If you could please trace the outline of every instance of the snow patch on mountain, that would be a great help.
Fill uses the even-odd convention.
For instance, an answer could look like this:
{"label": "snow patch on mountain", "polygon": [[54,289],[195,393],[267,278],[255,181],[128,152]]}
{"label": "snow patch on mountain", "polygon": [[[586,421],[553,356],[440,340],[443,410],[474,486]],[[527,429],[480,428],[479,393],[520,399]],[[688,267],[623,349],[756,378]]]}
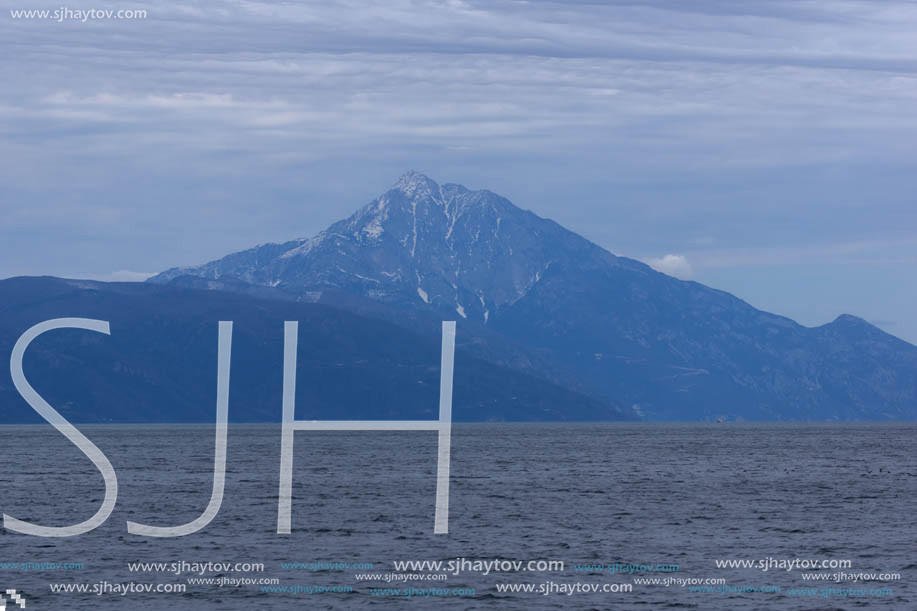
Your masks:
{"label": "snow patch on mountain", "polygon": [[168,270],[152,280],[161,283],[185,274],[213,280],[222,278],[279,288],[297,295],[330,288],[361,294],[372,299],[441,311],[445,315],[458,315],[486,323],[502,308],[518,302],[548,275],[553,261],[560,259],[577,268],[598,267],[622,260],[551,221],[539,217],[486,190],[475,191],[454,183],[439,184],[417,172],[406,172],[388,191],[314,237],[298,239],[282,244],[267,244],[199,266]]}

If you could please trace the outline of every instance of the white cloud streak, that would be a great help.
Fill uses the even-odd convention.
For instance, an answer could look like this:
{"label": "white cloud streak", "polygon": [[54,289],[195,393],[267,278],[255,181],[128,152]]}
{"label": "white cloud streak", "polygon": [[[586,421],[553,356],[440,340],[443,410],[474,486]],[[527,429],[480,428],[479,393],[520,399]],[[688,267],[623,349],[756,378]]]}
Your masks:
{"label": "white cloud streak", "polygon": [[693,278],[693,269],[687,258],[683,255],[677,254],[667,254],[662,257],[645,259],[644,261],[654,269],[658,271],[683,280],[687,280]]}

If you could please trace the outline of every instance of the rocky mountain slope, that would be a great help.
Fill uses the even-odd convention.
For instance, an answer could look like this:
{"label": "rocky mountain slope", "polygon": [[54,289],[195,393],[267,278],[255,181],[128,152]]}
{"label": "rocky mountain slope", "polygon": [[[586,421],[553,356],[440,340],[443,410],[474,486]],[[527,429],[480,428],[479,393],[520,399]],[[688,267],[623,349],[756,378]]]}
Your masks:
{"label": "rocky mountain slope", "polygon": [[[0,353],[8,358],[17,339],[33,325],[53,318],[78,317],[109,321],[111,335],[67,328],[48,332],[35,339],[24,356],[24,373],[34,389],[71,422],[212,422],[215,417],[218,321],[233,320],[229,415],[232,421],[281,422],[283,326],[285,320],[299,320],[296,414],[297,419],[438,419],[440,339],[421,335],[391,324],[323,305],[260,299],[237,293],[135,283],[118,284],[49,278],[15,278],[0,281]],[[459,347],[455,354],[453,413],[454,421],[614,420],[631,417],[628,411],[522,373],[483,362]],[[14,389],[8,365],[0,370],[0,423],[43,422]]]}
{"label": "rocky mountain slope", "polygon": [[640,262],[616,256],[550,220],[544,219],[489,191],[471,191],[459,185],[438,183],[414,171],[403,176],[390,190],[317,236],[252,248],[200,266],[170,269],[150,281],[242,292],[287,300],[332,303],[418,330],[430,330],[434,319],[458,319],[471,352],[494,364],[537,376],[615,406],[624,404],[648,419],[827,420],[917,419],[917,348],[849,315],[819,328],[806,328],[786,318],[761,311],[727,293],[662,274]]}

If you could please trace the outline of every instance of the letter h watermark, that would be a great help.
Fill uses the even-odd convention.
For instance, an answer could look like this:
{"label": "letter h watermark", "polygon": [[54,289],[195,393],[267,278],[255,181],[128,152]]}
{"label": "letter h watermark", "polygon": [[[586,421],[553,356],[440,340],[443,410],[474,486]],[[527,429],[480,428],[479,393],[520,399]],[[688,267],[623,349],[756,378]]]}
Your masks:
{"label": "letter h watermark", "polygon": [[282,400],[283,412],[277,533],[288,535],[291,531],[292,476],[294,432],[298,430],[320,430],[409,431],[432,430],[438,431],[438,452],[436,498],[434,524],[434,534],[448,534],[449,478],[451,443],[452,397],[455,333],[455,321],[442,322],[442,343],[439,420],[419,421],[348,421],[303,421],[294,419],[297,350],[298,338],[298,322],[288,320],[285,324],[284,347],[283,396]]}

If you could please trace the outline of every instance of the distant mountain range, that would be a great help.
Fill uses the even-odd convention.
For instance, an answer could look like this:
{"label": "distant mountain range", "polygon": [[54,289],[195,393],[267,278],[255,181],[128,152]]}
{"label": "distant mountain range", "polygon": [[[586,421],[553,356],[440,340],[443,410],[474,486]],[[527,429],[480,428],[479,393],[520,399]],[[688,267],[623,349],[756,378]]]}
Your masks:
{"label": "distant mountain range", "polygon": [[[217,336],[219,320],[233,320],[229,407],[230,421],[282,421],[283,321],[299,320],[296,414],[297,419],[438,419],[440,342],[394,325],[328,306],[279,300],[264,300],[237,293],[133,283],[108,283],[50,278],[16,278],[0,281],[0,353],[8,358],[17,339],[34,324],[55,318],[78,317],[110,321],[110,336],[88,331],[63,329],[47,332],[32,342],[24,356],[24,373],[35,390],[71,422],[214,422],[216,408]],[[626,411],[520,372],[487,363],[458,348],[455,355],[454,414],[455,421],[522,420],[616,420],[630,417]],[[42,421],[14,389],[8,366],[0,369],[0,424]]]}
{"label": "distant mountain range", "polygon": [[[298,408],[315,418],[413,418],[436,409],[440,321],[458,320],[455,420],[602,420],[639,418],[653,420],[917,420],[917,348],[849,314],[818,328],[806,328],[784,317],[760,311],[730,294],[659,273],[639,261],[616,256],[576,234],[489,191],[473,191],[410,172],[381,196],[314,237],[258,246],[203,265],[170,269],[141,285],[19,278],[0,282],[0,348],[6,352],[29,324],[54,316],[112,317],[112,338],[92,338],[70,331],[34,350],[34,376],[46,376],[46,391],[81,402],[74,409],[88,419],[210,420],[215,396],[216,322],[236,320],[230,412],[238,420],[279,420],[282,320],[301,320],[300,368],[307,383]],[[16,419],[9,411],[9,382],[0,377],[0,416]],[[79,376],[66,384],[54,384],[63,370]]]}
{"label": "distant mountain range", "polygon": [[170,269],[150,281],[231,290],[268,297],[325,303],[430,334],[437,329],[426,320],[456,319],[469,351],[486,361],[545,379],[613,406],[625,405],[640,418],[686,420],[780,420],[917,419],[917,348],[849,315],[821,327],[808,329],[786,318],[761,311],[727,293],[667,276],[638,261],[616,256],[552,221],[540,217],[489,191],[472,191],[454,183],[440,185],[420,173],[409,172],[384,194],[314,237],[255,247],[200,266]]}

